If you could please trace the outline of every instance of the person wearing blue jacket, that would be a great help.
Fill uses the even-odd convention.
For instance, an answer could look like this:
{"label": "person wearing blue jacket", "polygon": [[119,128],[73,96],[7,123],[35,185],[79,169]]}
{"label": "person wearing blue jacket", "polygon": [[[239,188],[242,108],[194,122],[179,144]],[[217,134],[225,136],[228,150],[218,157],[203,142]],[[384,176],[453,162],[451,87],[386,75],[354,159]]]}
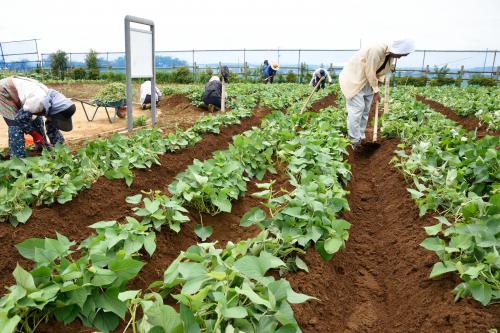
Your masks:
{"label": "person wearing blue jacket", "polygon": [[279,65],[275,62],[273,62],[270,66],[267,60],[264,61],[263,71],[265,83],[270,83],[272,84],[274,80],[274,78],[276,74],[279,69]]}

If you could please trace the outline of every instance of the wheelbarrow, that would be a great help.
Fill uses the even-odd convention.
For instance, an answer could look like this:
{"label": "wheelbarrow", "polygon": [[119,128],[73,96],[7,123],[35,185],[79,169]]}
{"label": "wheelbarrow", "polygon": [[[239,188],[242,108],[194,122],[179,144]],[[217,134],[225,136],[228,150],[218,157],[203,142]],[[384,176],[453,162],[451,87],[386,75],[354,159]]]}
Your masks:
{"label": "wheelbarrow", "polygon": [[[74,98],[72,99],[81,103],[81,104],[87,119],[90,122],[94,120],[97,113],[102,107],[105,110],[107,117],[110,123],[114,123],[117,117],[121,118],[125,118],[125,113],[121,112],[126,106],[126,101],[125,99],[117,101],[111,102],[107,102],[96,100],[83,100]],[[92,112],[92,110],[87,110],[86,106],[89,107],[94,108],[92,116],[90,118],[89,116]],[[114,109],[114,114],[110,115],[111,111],[107,108]]]}

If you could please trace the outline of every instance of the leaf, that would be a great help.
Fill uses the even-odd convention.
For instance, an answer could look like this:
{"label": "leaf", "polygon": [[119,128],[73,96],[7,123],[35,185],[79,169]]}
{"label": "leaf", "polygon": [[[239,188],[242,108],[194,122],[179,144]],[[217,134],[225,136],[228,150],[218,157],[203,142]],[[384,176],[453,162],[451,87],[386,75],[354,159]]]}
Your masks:
{"label": "leaf", "polygon": [[219,194],[211,200],[216,207],[218,207],[220,211],[230,213],[231,211],[232,206],[230,201],[228,200],[227,196],[223,192],[219,192]]}
{"label": "leaf", "polygon": [[118,299],[123,302],[125,302],[136,298],[136,297],[140,291],[141,290],[131,290],[127,291],[121,292],[118,294]]}
{"label": "leaf", "polygon": [[222,315],[227,318],[244,318],[248,316],[248,312],[247,312],[246,308],[245,308],[241,306],[236,306],[238,307],[227,308],[223,308],[222,311]]}
{"label": "leaf", "polygon": [[445,247],[445,242],[441,239],[438,237],[429,237],[420,243],[420,245],[428,250],[436,252],[437,251],[443,251]]}
{"label": "leaf", "polygon": [[317,298],[300,293],[296,293],[292,288],[289,288],[287,292],[287,301],[293,304],[297,304],[305,302],[308,300],[314,299],[318,299]]}
{"label": "leaf", "polygon": [[16,331],[17,326],[21,319],[22,318],[17,315],[13,315],[15,316],[9,318],[7,312],[3,310],[1,311],[0,312],[0,333],[15,333]]}
{"label": "leaf", "polygon": [[32,214],[32,210],[31,208],[26,206],[27,207],[24,207],[19,211],[14,214],[14,216],[17,220],[20,223],[26,223]]}
{"label": "leaf", "polygon": [[411,195],[412,199],[417,199],[422,197],[423,195],[424,197],[424,193],[418,191],[410,188],[407,189],[407,190]]}
{"label": "leaf", "polygon": [[181,302],[180,307],[180,316],[182,321],[184,325],[184,333],[199,333],[202,331],[201,330],[193,314],[190,309],[183,304]]}
{"label": "leaf", "polygon": [[243,274],[251,278],[259,280],[263,277],[269,269],[273,268],[277,268],[281,266],[285,266],[285,264],[280,258],[276,257],[265,251],[262,251],[258,257],[249,255],[247,255],[237,260],[233,265],[234,268],[239,271]]}
{"label": "leaf", "polygon": [[119,316],[123,320],[127,311],[127,307],[126,303],[122,301],[118,298],[119,294],[119,288],[110,288],[105,291],[105,293],[100,295],[101,296],[97,298],[96,305],[103,309],[107,312],[111,312]]}
{"label": "leaf", "polygon": [[486,283],[475,280],[468,283],[468,287],[470,290],[473,298],[478,301],[484,306],[488,305],[491,300],[492,296],[492,290],[490,286],[491,285],[486,284]]}
{"label": "leaf", "polygon": [[108,333],[113,331],[117,328],[120,321],[120,318],[112,312],[108,312],[98,311],[92,324],[98,329],[104,333]]}
{"label": "leaf", "polygon": [[330,254],[332,254],[336,253],[340,249],[343,244],[343,241],[337,238],[330,238],[326,240],[324,244],[325,251]]}
{"label": "leaf", "polygon": [[204,241],[209,237],[211,236],[213,232],[213,228],[210,226],[203,226],[199,224],[197,224],[194,229],[196,235],[203,241]]}
{"label": "leaf", "polygon": [[265,212],[261,209],[257,207],[253,207],[246,213],[242,217],[240,222],[240,226],[244,227],[248,227],[252,225],[258,224],[265,221],[266,220],[266,216]]}
{"label": "leaf", "polygon": [[153,327],[158,326],[162,328],[164,333],[183,333],[183,327],[180,315],[177,313],[173,307],[155,302],[152,306],[148,308],[145,312],[147,316],[148,323],[152,325]]}
{"label": "leaf", "polygon": [[35,249],[38,248],[43,248],[44,246],[44,241],[43,239],[35,238],[30,238],[32,239],[27,239],[24,241],[20,243],[15,246],[19,252],[22,256],[33,261],[35,261]]}
{"label": "leaf", "polygon": [[456,267],[453,265],[452,264],[446,265],[442,262],[435,263],[430,274],[430,278],[433,278],[446,273],[456,271]]}
{"label": "leaf", "polygon": [[427,235],[431,236],[435,236],[436,235],[442,231],[442,223],[439,223],[433,226],[425,227],[424,226],[425,232],[426,230]]}
{"label": "leaf", "polygon": [[303,217],[305,216],[301,215],[302,207],[286,207],[282,212],[283,214],[298,218],[305,218]]}
{"label": "leaf", "polygon": [[140,203],[142,199],[142,194],[136,194],[138,195],[130,196],[126,197],[126,202],[132,204],[136,204],[136,205]]}
{"label": "leaf", "polygon": [[145,249],[151,257],[153,255],[156,249],[156,236],[155,232],[149,232],[146,236],[144,240],[144,247]]}
{"label": "leaf", "polygon": [[307,265],[300,257],[296,256],[295,259],[295,263],[297,267],[298,268],[307,272],[309,272],[308,266]]}
{"label": "leaf", "polygon": [[25,289],[29,291],[33,291],[37,289],[35,285],[33,277],[30,273],[25,270],[18,264],[17,263],[15,270],[13,271],[13,275],[16,281],[16,283]]}
{"label": "leaf", "polygon": [[270,303],[254,292],[249,285],[248,282],[243,282],[242,288],[236,287],[235,290],[238,294],[240,294],[244,295],[249,298],[252,303],[263,305],[270,309],[271,307]]}
{"label": "leaf", "polygon": [[111,227],[117,224],[117,222],[115,221],[102,221],[95,223],[89,226],[89,228],[98,229],[106,229]]}
{"label": "leaf", "polygon": [[108,268],[113,271],[122,279],[126,281],[133,279],[143,267],[144,263],[138,260],[130,258],[124,258],[116,257],[109,261]]}

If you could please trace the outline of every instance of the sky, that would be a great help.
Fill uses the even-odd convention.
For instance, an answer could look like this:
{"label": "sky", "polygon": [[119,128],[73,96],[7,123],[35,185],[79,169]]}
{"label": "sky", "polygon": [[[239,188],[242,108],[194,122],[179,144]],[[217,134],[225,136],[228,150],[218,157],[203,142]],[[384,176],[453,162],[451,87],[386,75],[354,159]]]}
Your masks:
{"label": "sky", "polygon": [[264,48],[317,48],[330,49],[355,48],[376,41],[405,37],[410,37],[415,40],[417,49],[500,49],[500,0],[377,0],[305,0],[301,1],[269,0],[213,0],[151,1],[67,0],[18,0],[9,2],[8,9],[0,11],[0,41],[38,38],[40,52],[46,53],[61,49],[70,52],[85,52],[92,48],[99,52],[124,50],[124,17],[128,14],[154,20],[156,27],[156,50]]}

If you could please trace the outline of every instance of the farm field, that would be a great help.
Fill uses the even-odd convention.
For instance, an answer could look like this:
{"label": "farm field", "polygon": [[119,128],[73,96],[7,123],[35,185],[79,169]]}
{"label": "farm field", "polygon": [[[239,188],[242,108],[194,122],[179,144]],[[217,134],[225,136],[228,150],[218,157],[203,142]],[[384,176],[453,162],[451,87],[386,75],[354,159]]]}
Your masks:
{"label": "farm field", "polygon": [[[422,88],[397,87],[390,90],[390,111],[382,117],[380,146],[376,149],[352,149],[346,137],[345,103],[336,84],[315,94],[306,112],[301,112],[310,87],[297,84],[229,84],[227,112],[208,114],[198,106],[204,88],[200,85],[164,86],[157,129],[144,128],[128,136],[113,135],[28,158],[24,164],[16,160],[0,162],[0,252],[0,282],[4,291],[0,303],[0,332],[286,332],[493,332],[500,327],[500,185],[499,88],[489,88]],[[84,93],[93,94],[95,87],[83,87]]]}

